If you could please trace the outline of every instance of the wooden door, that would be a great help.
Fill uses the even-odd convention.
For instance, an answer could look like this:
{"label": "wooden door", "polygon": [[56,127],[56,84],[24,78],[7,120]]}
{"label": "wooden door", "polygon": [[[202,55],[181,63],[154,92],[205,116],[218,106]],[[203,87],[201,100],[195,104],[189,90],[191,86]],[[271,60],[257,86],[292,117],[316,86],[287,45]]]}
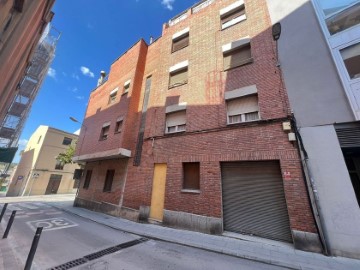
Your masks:
{"label": "wooden door", "polygon": [[155,164],[154,169],[153,181],[152,194],[151,202],[150,215],[150,219],[152,219],[158,221],[162,221],[163,219],[164,202],[165,198],[165,190],[166,178],[167,164]]}

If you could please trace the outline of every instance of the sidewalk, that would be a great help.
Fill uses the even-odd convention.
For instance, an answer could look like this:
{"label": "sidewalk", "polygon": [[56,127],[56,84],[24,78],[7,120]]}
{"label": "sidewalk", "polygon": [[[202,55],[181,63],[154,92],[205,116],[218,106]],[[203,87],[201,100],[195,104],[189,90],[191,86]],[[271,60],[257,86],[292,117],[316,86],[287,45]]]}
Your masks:
{"label": "sidewalk", "polygon": [[67,212],[119,230],[150,238],[202,249],[215,252],[247,259],[262,262],[273,265],[302,270],[328,270],[332,269],[343,270],[356,270],[360,269],[360,260],[351,259],[339,257],[329,257],[319,254],[295,250],[293,247],[281,244],[275,245],[269,241],[268,243],[257,241],[235,239],[230,237],[209,235],[195,232],[176,229],[149,224],[138,223],[81,208],[73,207],[71,201],[66,202],[48,202],[52,206]]}

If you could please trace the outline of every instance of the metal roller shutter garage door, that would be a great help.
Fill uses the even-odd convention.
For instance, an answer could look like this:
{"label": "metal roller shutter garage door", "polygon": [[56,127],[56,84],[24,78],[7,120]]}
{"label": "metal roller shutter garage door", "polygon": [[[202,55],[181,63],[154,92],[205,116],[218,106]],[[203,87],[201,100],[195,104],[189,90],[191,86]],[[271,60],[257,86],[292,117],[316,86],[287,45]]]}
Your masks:
{"label": "metal roller shutter garage door", "polygon": [[249,234],[271,239],[292,242],[289,220],[285,198],[281,173],[279,163],[275,161],[261,161],[259,162],[227,162],[221,164],[222,179],[223,207],[224,230],[239,233]]}

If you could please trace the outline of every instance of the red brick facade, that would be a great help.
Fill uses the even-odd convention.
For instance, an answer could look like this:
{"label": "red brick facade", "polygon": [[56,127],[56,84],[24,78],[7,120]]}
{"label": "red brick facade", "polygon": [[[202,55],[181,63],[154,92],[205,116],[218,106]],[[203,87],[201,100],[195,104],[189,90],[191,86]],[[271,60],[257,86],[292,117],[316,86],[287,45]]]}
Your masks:
{"label": "red brick facade", "polygon": [[[316,232],[315,226],[302,173],[301,165],[296,144],[289,141],[287,133],[283,131],[282,124],[290,115],[287,97],[276,61],[275,46],[271,33],[271,25],[266,5],[260,0],[246,0],[245,5],[247,19],[226,29],[222,30],[218,11],[236,1],[219,0],[195,14],[188,10],[189,17],[172,26],[164,25],[162,37],[148,46],[141,40],[112,64],[109,80],[91,93],[88,109],[84,122],[87,127],[85,139],[81,133],[78,150],[78,155],[90,154],[120,147],[131,150],[131,158],[95,161],[87,164],[85,169],[100,170],[92,179],[88,190],[80,189],[79,198],[99,202],[105,202],[137,210],[142,206],[151,206],[152,180],[155,163],[167,163],[165,202],[165,210],[189,213],[209,217],[222,218],[222,197],[221,162],[232,161],[280,160],[281,172],[290,172],[291,178],[283,182],[291,229],[307,232]],[[225,92],[245,87],[256,84],[258,94],[259,108],[261,120],[257,121],[232,125],[228,125]],[[251,50],[253,62],[227,71],[223,70],[223,59],[222,46],[248,36],[251,38]],[[171,134],[165,134],[166,107],[186,102],[186,132]],[[200,162],[200,192],[195,194],[182,192],[182,162]],[[141,113],[143,107],[146,79],[151,75],[152,81],[146,119],[144,139],[140,166],[133,166]],[[188,60],[188,80],[186,84],[169,89],[169,69],[172,65]],[[171,54],[172,35],[189,27],[189,46]],[[121,172],[114,179],[113,189],[111,193],[102,194],[106,170],[114,167]],[[121,91],[124,81],[131,79],[130,92],[122,96],[118,94],[116,103],[107,106],[109,94],[117,85]],[[107,141],[99,141],[101,127],[106,121],[111,121],[110,133]],[[120,134],[114,134],[115,121],[120,116],[124,116],[124,128]]]}

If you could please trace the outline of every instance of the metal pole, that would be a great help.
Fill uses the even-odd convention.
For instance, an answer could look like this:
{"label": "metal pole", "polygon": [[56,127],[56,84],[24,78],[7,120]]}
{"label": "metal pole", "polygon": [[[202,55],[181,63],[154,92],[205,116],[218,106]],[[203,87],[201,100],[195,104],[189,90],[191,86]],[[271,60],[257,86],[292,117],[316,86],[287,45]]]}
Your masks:
{"label": "metal pole", "polygon": [[40,238],[43,228],[44,227],[38,227],[35,234],[28,257],[26,263],[24,270],[30,270],[35,254]]}
{"label": "metal pole", "polygon": [[12,211],[12,213],[7,225],[6,229],[3,236],[3,239],[7,238],[8,235],[14,220],[16,214],[16,210]]}
{"label": "metal pole", "polygon": [[6,204],[4,205],[2,211],[0,215],[0,224],[5,213],[6,209],[8,205],[8,203],[4,203]]}

